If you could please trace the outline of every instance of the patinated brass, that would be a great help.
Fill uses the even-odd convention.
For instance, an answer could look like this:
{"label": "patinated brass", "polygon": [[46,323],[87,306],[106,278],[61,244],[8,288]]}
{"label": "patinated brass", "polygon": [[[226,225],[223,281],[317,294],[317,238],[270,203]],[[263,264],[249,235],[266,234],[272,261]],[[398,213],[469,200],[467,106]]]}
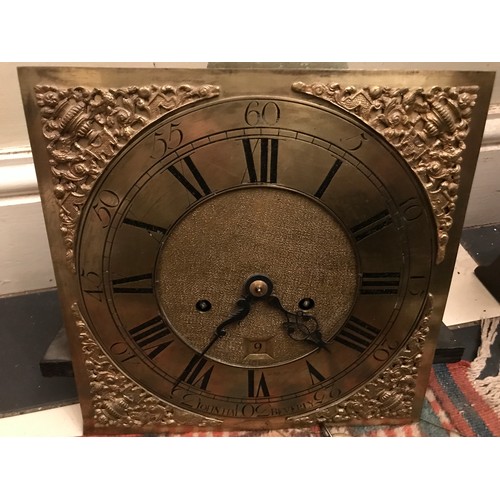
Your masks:
{"label": "patinated brass", "polygon": [[23,98],[57,281],[72,354],[86,434],[166,433],[194,429],[262,429],[321,424],[386,424],[411,422],[419,417],[452,272],[494,79],[491,73],[455,72],[412,73],[300,70],[183,70],[44,68],[19,69]]}

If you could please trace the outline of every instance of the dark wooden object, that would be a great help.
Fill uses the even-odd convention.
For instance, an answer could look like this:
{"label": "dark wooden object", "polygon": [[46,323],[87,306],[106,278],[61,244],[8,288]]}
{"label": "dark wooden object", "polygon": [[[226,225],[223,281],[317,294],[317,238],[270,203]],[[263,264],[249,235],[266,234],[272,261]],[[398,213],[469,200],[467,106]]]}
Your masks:
{"label": "dark wooden object", "polygon": [[500,254],[491,264],[487,265],[481,265],[475,268],[474,272],[477,277],[498,302],[500,302]]}

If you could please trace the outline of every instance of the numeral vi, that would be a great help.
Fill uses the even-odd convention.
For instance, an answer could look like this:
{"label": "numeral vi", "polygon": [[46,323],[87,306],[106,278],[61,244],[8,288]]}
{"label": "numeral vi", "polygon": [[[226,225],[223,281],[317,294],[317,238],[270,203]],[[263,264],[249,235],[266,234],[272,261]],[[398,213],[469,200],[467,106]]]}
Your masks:
{"label": "numeral vi", "polygon": [[270,395],[266,380],[262,372],[259,379],[256,375],[255,370],[248,370],[248,397],[269,397]]}
{"label": "numeral vi", "polygon": [[311,385],[315,385],[316,384],[324,381],[325,380],[325,376],[320,373],[309,361],[306,361],[308,371],[311,381]]}

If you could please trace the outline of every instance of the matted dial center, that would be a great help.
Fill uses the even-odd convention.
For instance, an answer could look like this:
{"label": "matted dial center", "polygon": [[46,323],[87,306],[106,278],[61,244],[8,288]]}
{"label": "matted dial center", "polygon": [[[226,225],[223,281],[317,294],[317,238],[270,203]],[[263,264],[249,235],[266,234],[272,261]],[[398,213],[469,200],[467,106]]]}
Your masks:
{"label": "matted dial center", "polygon": [[[292,340],[287,334],[284,314],[267,303],[268,285],[265,279],[250,279],[258,275],[268,276],[273,292],[287,311],[299,311],[304,297],[310,298],[315,306],[306,312],[315,316],[325,339],[329,338],[342,326],[350,311],[357,290],[357,263],[351,240],[343,226],[330,211],[310,197],[291,190],[270,186],[248,186],[220,193],[197,205],[180,220],[165,237],[158,259],[155,274],[157,300],[168,323],[186,343],[199,352],[209,343],[217,327],[237,311],[236,304],[247,292],[253,296],[250,313],[241,321],[228,326],[226,334],[207,351],[206,357],[237,366],[267,366],[291,361],[309,353],[317,347],[308,342]],[[211,309],[203,313],[195,306],[201,299],[210,301]]]}

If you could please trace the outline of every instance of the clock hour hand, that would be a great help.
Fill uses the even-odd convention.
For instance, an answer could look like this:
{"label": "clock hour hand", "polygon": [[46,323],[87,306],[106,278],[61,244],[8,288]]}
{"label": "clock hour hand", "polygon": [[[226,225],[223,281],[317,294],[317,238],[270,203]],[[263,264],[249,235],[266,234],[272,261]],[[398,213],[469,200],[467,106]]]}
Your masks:
{"label": "clock hour hand", "polygon": [[236,304],[239,310],[231,315],[231,317],[224,321],[219,325],[217,327],[214,334],[209,342],[200,353],[193,357],[190,363],[176,381],[172,389],[172,391],[179,385],[194,368],[218,340],[226,335],[225,327],[235,322],[240,321],[248,315],[250,311],[250,296],[239,299]]}
{"label": "clock hour hand", "polygon": [[246,297],[238,300],[236,304],[238,308],[237,312],[232,314],[231,317],[224,321],[216,328],[215,332],[210,341],[201,352],[196,356],[200,359],[204,356],[213,345],[218,340],[226,335],[225,327],[232,323],[240,321],[248,315],[250,311],[250,297]]}
{"label": "clock hour hand", "polygon": [[271,295],[268,299],[268,303],[285,314],[287,320],[284,325],[290,338],[297,341],[308,341],[314,343],[319,347],[327,349],[326,344],[322,337],[317,320],[312,315],[304,313],[303,311],[293,312],[286,310],[277,296]]}
{"label": "clock hour hand", "polygon": [[250,310],[250,296],[246,296],[245,298],[242,298],[237,301],[236,306],[239,310],[237,312],[232,314],[229,318],[221,323],[216,329],[214,338],[216,340],[226,334],[225,327],[233,323],[238,322],[245,318],[249,314]]}
{"label": "clock hour hand", "polygon": [[217,326],[214,334],[210,341],[206,346],[196,357],[198,361],[204,356],[213,345],[216,342],[221,338],[226,335],[226,327],[231,324],[243,320],[249,313],[252,299],[259,298],[267,298],[272,291],[272,284],[267,277],[260,275],[255,275],[250,277],[245,284],[245,289],[246,293],[245,297],[240,298],[236,303],[237,311],[232,313],[230,317]]}

